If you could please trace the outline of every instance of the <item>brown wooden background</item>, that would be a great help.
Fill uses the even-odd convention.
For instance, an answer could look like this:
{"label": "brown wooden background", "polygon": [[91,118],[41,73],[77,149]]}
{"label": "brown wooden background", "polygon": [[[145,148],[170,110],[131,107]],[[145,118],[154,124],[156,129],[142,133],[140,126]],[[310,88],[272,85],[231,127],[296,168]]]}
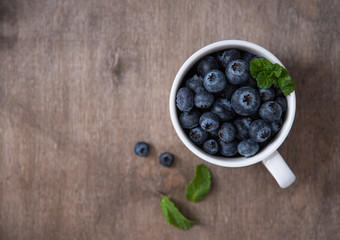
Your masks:
{"label": "brown wooden background", "polygon": [[[340,131],[340,86],[339,61],[340,39],[339,16],[340,5],[338,0],[262,1],[136,1],[112,1],[106,0],[90,1],[0,0],[0,240],[29,239],[59,240],[66,239],[256,239],[333,239],[340,239],[340,161],[339,157]],[[183,146],[172,127],[169,116],[168,99],[172,81],[182,63],[194,52],[205,45],[222,39],[244,39],[260,44],[274,53],[286,66],[297,82],[297,115],[292,131],[280,151],[297,176],[297,181],[289,189],[281,190],[262,164],[238,169],[223,168],[207,164],[213,175],[213,188],[205,200],[196,204],[186,201],[184,195],[185,187],[193,176],[195,166],[203,162]],[[188,231],[179,230],[164,222],[159,205],[160,197],[155,191],[166,192],[187,216],[200,223]],[[133,146],[138,139],[152,143],[151,154],[146,159],[134,156]],[[158,155],[165,150],[176,154],[176,163],[169,169],[159,166]]]}

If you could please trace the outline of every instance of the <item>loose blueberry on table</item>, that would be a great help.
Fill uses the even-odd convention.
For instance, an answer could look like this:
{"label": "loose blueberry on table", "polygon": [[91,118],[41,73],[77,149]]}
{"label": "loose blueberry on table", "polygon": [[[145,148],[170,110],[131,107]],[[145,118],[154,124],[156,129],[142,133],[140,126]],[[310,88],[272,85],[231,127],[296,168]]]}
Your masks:
{"label": "loose blueberry on table", "polygon": [[134,150],[136,154],[136,155],[144,157],[147,156],[147,155],[149,151],[149,145],[145,142],[139,142],[137,143],[136,144]]}
{"label": "loose blueberry on table", "polygon": [[161,154],[159,158],[160,164],[166,167],[170,167],[173,163],[174,161],[174,157],[171,153],[167,152],[165,152]]}
{"label": "loose blueberry on table", "polygon": [[[281,129],[287,108],[287,103],[282,91],[273,85],[265,89],[257,87],[258,83],[250,73],[250,61],[263,58],[250,53],[236,49],[227,49],[227,50],[214,53],[204,57],[194,66],[184,80],[176,95],[176,103],[180,124],[191,141],[209,154],[230,157],[235,157],[239,156],[250,157],[255,155],[268,144]],[[160,156],[161,165],[167,166],[173,162],[173,156],[165,153]]]}

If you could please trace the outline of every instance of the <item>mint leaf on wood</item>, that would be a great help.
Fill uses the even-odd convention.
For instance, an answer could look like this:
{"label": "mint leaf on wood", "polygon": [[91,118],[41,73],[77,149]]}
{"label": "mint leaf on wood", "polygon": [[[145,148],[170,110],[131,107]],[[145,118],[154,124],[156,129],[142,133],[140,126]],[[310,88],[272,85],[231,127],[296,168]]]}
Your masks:
{"label": "mint leaf on wood", "polygon": [[165,220],[170,224],[180,229],[188,229],[195,225],[195,222],[186,218],[177,208],[173,202],[166,196],[164,195],[161,200],[160,204]]}
{"label": "mint leaf on wood", "polygon": [[207,167],[202,164],[196,167],[195,175],[194,179],[190,182],[186,189],[186,199],[195,202],[202,200],[207,193],[209,192],[211,185],[211,175],[210,171]]}

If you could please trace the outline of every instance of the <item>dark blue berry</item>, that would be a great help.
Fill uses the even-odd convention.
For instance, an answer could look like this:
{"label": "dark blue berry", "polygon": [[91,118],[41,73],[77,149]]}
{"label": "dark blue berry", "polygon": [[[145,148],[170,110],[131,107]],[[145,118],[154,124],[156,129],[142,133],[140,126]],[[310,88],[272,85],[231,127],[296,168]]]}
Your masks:
{"label": "dark blue berry", "polygon": [[259,148],[259,144],[251,139],[247,139],[240,142],[237,147],[239,154],[245,157],[249,157],[253,156],[258,152]]}
{"label": "dark blue berry", "polygon": [[238,142],[234,141],[232,142],[228,142],[228,143],[221,140],[218,140],[219,145],[219,149],[220,153],[224,156],[230,157],[235,155],[238,152],[237,149]]}
{"label": "dark blue berry", "polygon": [[233,122],[237,132],[236,136],[239,140],[243,140],[249,138],[249,129],[251,122],[252,122],[250,118],[239,118]]}
{"label": "dark blue berry", "polygon": [[147,143],[143,142],[140,142],[136,143],[134,150],[135,152],[138,156],[142,156],[143,157],[147,155],[149,151],[149,145]]}
{"label": "dark blue berry", "polygon": [[226,87],[227,83],[226,78],[223,72],[219,70],[215,69],[208,71],[207,73],[204,77],[203,84],[206,90],[213,93],[219,92],[223,90]]}
{"label": "dark blue berry", "polygon": [[195,144],[199,145],[204,143],[204,142],[208,137],[208,133],[207,133],[201,128],[200,127],[196,127],[196,128],[191,129],[189,133],[189,137]]}
{"label": "dark blue berry", "polygon": [[249,69],[249,64],[246,62],[240,59],[238,59],[229,63],[228,67],[227,67],[225,72],[228,80],[231,83],[235,85],[238,85],[246,83],[250,76]]}
{"label": "dark blue berry", "polygon": [[179,119],[179,121],[182,127],[186,129],[190,129],[195,127],[198,126],[199,122],[199,119],[201,115],[199,111],[195,110],[188,112],[184,112],[180,114]]}
{"label": "dark blue berry", "polygon": [[219,146],[216,140],[212,139],[210,139],[205,142],[204,142],[203,146],[203,150],[208,153],[213,155],[217,153],[219,149]]}
{"label": "dark blue berry", "polygon": [[236,135],[236,130],[232,123],[226,122],[221,125],[219,130],[218,135],[220,139],[226,142],[230,142],[233,141]]}
{"label": "dark blue berry", "polygon": [[208,132],[211,132],[217,130],[219,127],[219,119],[217,115],[211,112],[207,112],[203,113],[199,120],[199,123],[202,129]]}
{"label": "dark blue berry", "polygon": [[275,88],[275,92],[277,97],[283,96],[283,91],[282,93],[281,89],[277,88]]}
{"label": "dark blue berry", "polygon": [[233,109],[232,110],[231,102],[226,99],[221,99],[221,98],[216,100],[211,110],[213,113],[217,114],[221,121],[227,121],[231,120],[235,117],[235,113]]}
{"label": "dark blue berry", "polygon": [[258,93],[258,91],[253,88],[249,87],[243,87],[236,90],[233,95],[231,101],[232,106],[235,112],[243,116],[249,116],[255,113],[258,109],[260,105],[260,97]]}
{"label": "dark blue berry", "polygon": [[245,82],[244,86],[249,86],[255,88],[257,87],[257,81],[255,80],[250,76],[246,83]]}
{"label": "dark blue berry", "polygon": [[274,134],[276,133],[281,129],[282,125],[282,119],[279,119],[281,120],[271,122],[270,124],[271,124],[272,133]]}
{"label": "dark blue berry", "polygon": [[228,50],[221,52],[219,52],[216,56],[218,62],[224,70],[227,67],[230,62],[234,60],[239,59],[241,58],[241,54],[239,50],[235,49],[228,49]]}
{"label": "dark blue berry", "polygon": [[266,101],[273,100],[275,97],[275,90],[272,88],[265,89],[259,88],[259,91],[260,97],[262,101]]}
{"label": "dark blue berry", "polygon": [[189,88],[183,87],[178,90],[176,97],[176,104],[179,110],[184,111],[189,111],[193,108],[194,102],[194,97],[193,93]]}
{"label": "dark blue berry", "polygon": [[211,56],[207,56],[203,58],[199,61],[199,62],[197,66],[197,72],[198,76],[200,76],[204,77],[208,71],[212,70],[213,69],[218,69],[218,64],[215,58]]}
{"label": "dark blue berry", "polygon": [[252,59],[253,57],[254,59],[255,55],[249,52],[243,52],[242,55],[241,59],[249,63]]}
{"label": "dark blue berry", "polygon": [[259,113],[262,119],[268,122],[277,121],[281,118],[282,114],[282,109],[280,105],[277,102],[273,101],[268,101],[264,103],[260,106]]}
{"label": "dark blue berry", "polygon": [[281,106],[282,110],[282,112],[286,112],[287,108],[287,103],[285,98],[283,97],[277,97],[275,101]]}
{"label": "dark blue berry", "polygon": [[224,98],[228,100],[231,100],[231,98],[233,94],[238,88],[237,86],[231,84],[227,84],[227,86],[219,93],[220,97]]}
{"label": "dark blue berry", "polygon": [[215,138],[219,137],[218,136],[218,129],[210,132],[209,133],[210,137]]}
{"label": "dark blue berry", "polygon": [[204,89],[203,82],[203,78],[196,75],[192,76],[194,77],[188,79],[185,84],[185,88],[186,87],[190,89],[195,93],[197,93],[202,90]]}
{"label": "dark blue berry", "polygon": [[263,120],[262,119],[259,119],[250,124],[249,133],[251,139],[257,142],[263,142],[267,140],[271,135],[271,129],[270,125]]}
{"label": "dark blue berry", "polygon": [[208,108],[212,105],[214,101],[214,97],[213,94],[205,90],[200,90],[194,97],[194,105],[198,108],[204,109]]}
{"label": "dark blue berry", "polygon": [[162,153],[159,158],[160,164],[166,167],[170,167],[173,163],[174,161],[174,157],[171,153],[165,152],[166,153]]}

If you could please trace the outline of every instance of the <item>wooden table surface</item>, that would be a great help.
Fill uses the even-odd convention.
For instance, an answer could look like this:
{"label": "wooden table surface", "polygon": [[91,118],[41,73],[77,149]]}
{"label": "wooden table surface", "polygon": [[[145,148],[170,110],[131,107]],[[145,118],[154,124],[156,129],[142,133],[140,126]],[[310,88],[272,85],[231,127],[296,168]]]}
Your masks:
{"label": "wooden table surface", "polygon": [[[90,1],[0,0],[0,240],[29,239],[35,240],[92,239],[196,239],[302,239],[340,239],[340,163],[339,156],[340,134],[340,76],[339,72],[340,38],[339,18],[340,2],[335,0],[265,1],[132,1],[112,1],[106,0]],[[175,133],[169,117],[168,98],[173,79],[182,63],[194,52],[205,45],[222,39],[243,39],[257,43],[271,51],[283,62],[297,83],[297,109],[295,122],[290,134],[279,150],[297,176],[297,181],[287,189],[282,190],[262,164],[236,169],[219,167],[205,163],[211,170],[213,177],[212,190],[203,201],[196,203],[186,201],[184,195],[186,185],[193,178],[195,166],[204,162],[185,148]],[[159,206],[160,198],[156,191],[162,191],[172,198],[185,215],[199,223],[188,231],[176,229],[165,222]],[[148,158],[138,158],[133,151],[134,144],[141,139],[153,145]],[[176,156],[176,163],[170,168],[159,166],[158,155],[168,150]]]}

